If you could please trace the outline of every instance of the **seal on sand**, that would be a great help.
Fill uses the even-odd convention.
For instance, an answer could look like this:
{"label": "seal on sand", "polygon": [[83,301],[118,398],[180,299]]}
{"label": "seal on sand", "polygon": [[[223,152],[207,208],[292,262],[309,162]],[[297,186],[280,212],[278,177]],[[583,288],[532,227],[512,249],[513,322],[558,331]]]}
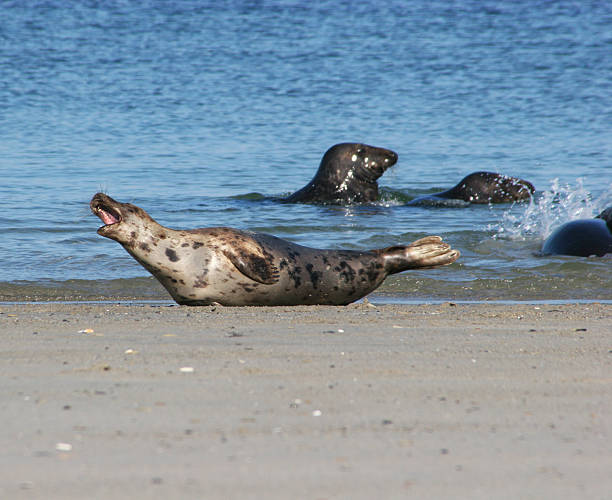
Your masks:
{"label": "seal on sand", "polygon": [[407,246],[398,246],[368,251],[322,250],[305,247],[265,234],[220,227],[185,230],[175,230],[164,227],[156,222],[142,209],[132,204],[118,202],[99,192],[91,199],[90,208],[105,224],[97,230],[99,234],[119,242],[140,264],[157,278],[177,303],[185,305],[207,305],[215,303],[234,306],[249,305],[348,304],[366,295],[378,287],[388,275],[409,269],[433,267],[450,264],[459,257],[459,252],[452,249],[437,236],[424,237]]}
{"label": "seal on sand", "polygon": [[458,184],[449,190],[417,198],[407,204],[412,205],[446,205],[445,200],[460,200],[464,202],[477,204],[504,203],[529,199],[536,189],[530,182],[517,178],[491,172],[480,171],[472,173],[463,178]]}
{"label": "seal on sand", "polygon": [[378,197],[378,189],[377,180],[386,170],[397,162],[398,157],[396,153],[387,149],[356,143],[341,143],[333,146],[325,153],[320,163],[318,171],[314,177],[306,186],[284,199],[285,202],[301,203],[340,204],[365,203],[375,201]]}
{"label": "seal on sand", "polygon": [[544,242],[541,251],[542,255],[566,255],[587,257],[595,255],[600,257],[612,252],[612,207],[608,207],[594,219],[579,219],[565,223],[553,232]]}

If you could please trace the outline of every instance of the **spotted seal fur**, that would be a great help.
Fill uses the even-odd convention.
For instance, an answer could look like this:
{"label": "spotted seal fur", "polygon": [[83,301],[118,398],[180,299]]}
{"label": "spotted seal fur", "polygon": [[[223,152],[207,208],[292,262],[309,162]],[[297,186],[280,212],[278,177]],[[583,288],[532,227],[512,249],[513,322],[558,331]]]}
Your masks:
{"label": "spotted seal fur", "polygon": [[91,199],[90,208],[105,224],[98,229],[98,234],[117,241],[146,269],[158,279],[177,303],[184,305],[206,305],[217,303],[228,306],[321,304],[344,305],[359,299],[377,288],[388,275],[410,269],[427,268],[450,264],[459,257],[459,252],[452,249],[437,236],[424,237],[407,246],[396,246],[368,251],[334,250],[322,250],[301,246],[270,235],[222,227],[203,228],[190,230],[173,230],[158,224],[142,209],[132,204],[119,202],[100,192]]}

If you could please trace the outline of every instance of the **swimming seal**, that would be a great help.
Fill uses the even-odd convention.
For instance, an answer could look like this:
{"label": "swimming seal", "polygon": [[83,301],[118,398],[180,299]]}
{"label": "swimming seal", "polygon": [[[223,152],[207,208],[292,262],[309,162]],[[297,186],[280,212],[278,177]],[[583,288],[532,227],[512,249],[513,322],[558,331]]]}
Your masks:
{"label": "swimming seal", "polygon": [[293,203],[348,204],[374,202],[378,197],[378,189],[377,180],[386,170],[397,162],[398,155],[390,150],[358,143],[341,143],[333,146],[325,153],[320,163],[319,168],[313,179],[306,186],[287,197],[283,201]]}
{"label": "swimming seal", "polygon": [[206,305],[217,303],[228,306],[321,304],[344,305],[359,299],[377,288],[388,275],[410,269],[427,268],[450,264],[459,257],[459,252],[452,249],[437,236],[424,237],[407,246],[398,246],[368,251],[322,250],[305,247],[269,235],[223,227],[204,228],[191,230],[174,230],[161,226],[142,209],[132,204],[118,202],[99,192],[90,200],[91,211],[105,223],[98,230],[98,234],[117,241],[146,269],[158,279],[177,303],[184,305]]}
{"label": "swimming seal", "polygon": [[565,255],[586,257],[595,255],[600,257],[612,252],[612,207],[608,207],[594,219],[579,219],[565,223],[553,232],[542,244],[541,255]]}
{"label": "swimming seal", "polygon": [[477,204],[504,203],[529,199],[536,189],[530,182],[517,178],[491,172],[479,171],[470,174],[463,178],[459,183],[449,190],[417,198],[408,203],[408,205],[451,205],[444,200],[459,200],[464,202]]}

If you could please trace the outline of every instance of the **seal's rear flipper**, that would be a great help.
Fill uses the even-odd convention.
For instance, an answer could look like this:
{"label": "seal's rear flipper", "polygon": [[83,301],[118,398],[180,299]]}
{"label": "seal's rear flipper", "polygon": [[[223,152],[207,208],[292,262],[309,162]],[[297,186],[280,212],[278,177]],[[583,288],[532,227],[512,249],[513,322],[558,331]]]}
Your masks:
{"label": "seal's rear flipper", "polygon": [[395,246],[373,251],[383,258],[385,270],[390,274],[401,272],[410,269],[435,267],[450,264],[457,260],[460,255],[459,251],[451,249],[450,245],[443,242],[441,237],[437,236],[429,236],[418,240],[407,246]]}

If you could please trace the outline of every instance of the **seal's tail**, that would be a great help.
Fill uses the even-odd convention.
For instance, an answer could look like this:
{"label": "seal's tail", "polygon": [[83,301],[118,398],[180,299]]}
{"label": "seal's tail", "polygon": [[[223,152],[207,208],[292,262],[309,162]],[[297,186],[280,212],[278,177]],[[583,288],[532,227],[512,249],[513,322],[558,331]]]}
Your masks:
{"label": "seal's tail", "polygon": [[437,236],[429,236],[418,240],[407,246],[394,246],[374,251],[383,258],[385,270],[390,274],[397,273],[409,269],[424,268],[428,268],[451,264],[460,257],[460,252],[452,249],[448,244],[443,242],[441,237]]}

